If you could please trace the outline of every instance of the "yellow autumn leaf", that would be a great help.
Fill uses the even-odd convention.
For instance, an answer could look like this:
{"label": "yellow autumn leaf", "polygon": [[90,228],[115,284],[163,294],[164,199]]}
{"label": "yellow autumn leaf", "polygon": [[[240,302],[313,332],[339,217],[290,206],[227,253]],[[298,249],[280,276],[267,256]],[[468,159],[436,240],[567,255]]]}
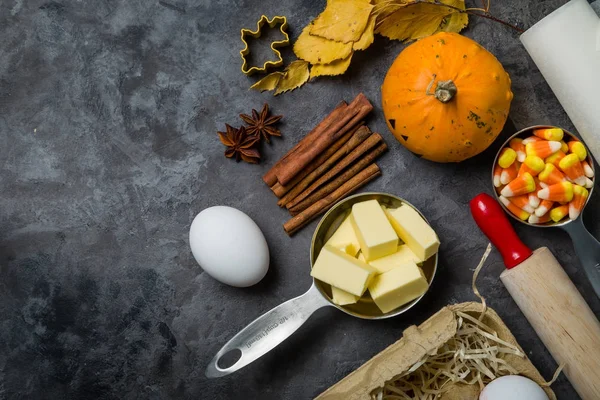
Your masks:
{"label": "yellow autumn leaf", "polygon": [[409,0],[405,1],[401,0],[373,0],[374,7],[372,11],[372,15],[376,17],[377,21],[379,22],[384,18],[410,3],[411,3],[415,0]]}
{"label": "yellow autumn leaf", "polygon": [[310,34],[322,37],[327,39],[345,43],[354,42],[359,40],[367,25],[370,14],[373,7],[370,3],[370,0],[328,0],[325,10],[313,21],[309,24],[310,30]]}
{"label": "yellow autumn leaf", "polygon": [[277,95],[289,91],[293,90],[301,86],[308,81],[310,75],[309,72],[309,63],[305,61],[301,60],[296,60],[288,65],[285,70],[285,74],[279,81],[276,88],[274,95]]}
{"label": "yellow autumn leaf", "polygon": [[250,87],[250,89],[260,90],[261,92],[274,90],[281,79],[285,74],[282,72],[273,72],[260,80]]}
{"label": "yellow autumn leaf", "polygon": [[316,64],[311,67],[310,74],[310,78],[312,79],[319,76],[333,76],[343,74],[348,68],[350,64],[352,56],[352,54],[344,59],[340,60],[336,60],[331,63],[327,64]]}
{"label": "yellow autumn leaf", "polygon": [[367,49],[374,41],[374,31],[376,18],[375,15],[370,15],[367,25],[364,31],[359,40],[353,43],[353,49],[354,51]]}
{"label": "yellow autumn leaf", "polygon": [[[467,12],[463,13],[453,10],[453,13],[445,17],[441,24],[438,28],[436,32],[454,32],[458,33],[467,26],[469,21]],[[442,0],[443,3],[452,6],[459,8],[462,10],[466,10],[465,1],[463,0]]]}
{"label": "yellow autumn leaf", "polygon": [[326,39],[321,37],[309,34],[310,24],[302,30],[302,32],[294,44],[293,50],[297,57],[313,64],[327,64],[338,59],[344,59],[352,53],[352,43],[344,43]]}
{"label": "yellow autumn leaf", "polygon": [[427,2],[415,2],[404,5],[391,14],[381,17],[376,24],[376,32],[393,40],[414,40],[431,35],[436,32],[444,19],[455,11],[447,7]]}

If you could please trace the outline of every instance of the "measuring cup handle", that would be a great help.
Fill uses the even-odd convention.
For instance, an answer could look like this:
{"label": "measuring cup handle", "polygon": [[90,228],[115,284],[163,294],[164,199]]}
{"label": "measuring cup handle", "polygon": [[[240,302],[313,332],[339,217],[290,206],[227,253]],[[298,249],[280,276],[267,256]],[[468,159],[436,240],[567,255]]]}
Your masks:
{"label": "measuring cup handle", "polygon": [[[229,341],[223,347],[210,362],[205,373],[208,378],[215,378],[225,376],[238,370],[259,358],[278,345],[291,335],[317,310],[325,306],[331,305],[321,294],[313,283],[310,289],[304,294],[288,301],[278,306],[259,317],[252,322]],[[241,356],[236,363],[226,368],[218,367],[218,361],[224,354],[236,349],[241,350]]]}
{"label": "measuring cup handle", "polygon": [[577,255],[592,286],[598,297],[600,297],[600,243],[585,227],[581,217],[563,226],[563,228],[571,237]]}

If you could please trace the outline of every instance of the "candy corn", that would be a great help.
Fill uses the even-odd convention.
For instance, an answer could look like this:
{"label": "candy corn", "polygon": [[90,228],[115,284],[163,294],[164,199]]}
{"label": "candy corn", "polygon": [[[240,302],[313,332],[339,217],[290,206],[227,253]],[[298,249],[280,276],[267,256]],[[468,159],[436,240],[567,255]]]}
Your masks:
{"label": "candy corn", "polygon": [[569,214],[569,206],[567,205],[562,205],[560,206],[552,209],[549,214],[550,215],[550,219],[555,222],[559,222],[561,220],[566,216]]}
{"label": "candy corn", "polygon": [[543,224],[549,222],[560,222],[566,218],[575,219],[579,217],[594,185],[595,168],[588,158],[588,151],[583,143],[571,135],[567,134],[560,128],[544,128],[531,131],[533,135],[524,139],[517,137],[511,139],[506,147],[500,151],[494,168],[493,179],[495,190],[505,208],[518,218],[533,224]]}
{"label": "candy corn", "polygon": [[561,145],[561,151],[565,153],[567,153],[569,150],[568,144],[563,140],[560,141]]}
{"label": "candy corn", "polygon": [[509,147],[515,151],[517,155],[517,161],[520,162],[524,162],[524,161],[526,157],[525,145],[523,144],[523,140],[519,138],[512,138],[509,143]]}
{"label": "candy corn", "polygon": [[[537,196],[537,191],[535,191],[530,193],[529,192],[528,197],[529,203],[534,209],[538,207],[541,201]],[[541,191],[541,186],[540,189]]]}
{"label": "candy corn", "polygon": [[560,150],[545,159],[545,163],[550,163],[556,166],[557,167],[559,167],[559,163],[566,155],[566,153],[561,150]]}
{"label": "candy corn", "polygon": [[568,148],[570,152],[577,155],[580,161],[584,161],[587,157],[587,151],[584,145],[579,141],[570,141],[568,144]]}
{"label": "candy corn", "polygon": [[522,196],[517,196],[508,198],[509,201],[516,206],[530,214],[534,213],[534,209],[529,203],[529,195],[520,195]]}
{"label": "candy corn", "polygon": [[522,144],[525,145],[529,144],[530,143],[539,141],[543,141],[544,140],[536,136],[533,136],[523,139]]}
{"label": "candy corn", "polygon": [[500,153],[498,157],[498,165],[499,165],[503,168],[507,168],[513,164],[517,157],[517,156],[516,152],[512,149],[508,147],[509,148],[503,148]]}
{"label": "candy corn", "polygon": [[539,217],[540,217],[547,214],[551,209],[554,204],[554,202],[549,200],[541,200],[540,204],[535,210],[535,215]]}
{"label": "candy corn", "polygon": [[537,156],[541,158],[545,158],[558,151],[561,150],[561,146],[560,142],[556,141],[546,141],[542,140],[536,142],[528,143],[526,146],[526,153],[529,157],[529,155]]}
{"label": "candy corn", "polygon": [[534,214],[530,215],[528,221],[529,223],[534,224],[540,224],[548,222],[551,220],[550,217],[550,213],[546,213],[546,214],[542,216],[538,216]]}
{"label": "candy corn", "polygon": [[582,164],[584,171],[585,176],[589,178],[593,178],[594,176],[594,171],[590,165],[587,160],[583,160],[585,161],[582,161]]}
{"label": "candy corn", "polygon": [[542,139],[544,139],[550,141],[560,141],[563,139],[564,133],[562,129],[558,128],[547,128],[543,129],[537,129],[533,131],[534,135]]}
{"label": "candy corn", "polygon": [[[520,176],[514,179],[501,191],[501,195],[505,197],[512,197],[521,195],[529,193],[535,191],[536,185],[534,179],[531,174],[526,172]],[[540,197],[538,193],[538,197]]]}
{"label": "candy corn", "polygon": [[545,164],[544,170],[538,175],[538,179],[542,182],[551,185],[561,182],[566,180],[564,174],[557,168],[552,164]]}
{"label": "candy corn", "polygon": [[534,179],[536,184],[536,189],[532,192],[528,194],[529,204],[535,209],[540,206],[541,201],[537,196],[537,192],[542,189],[540,182],[536,179]]}
{"label": "candy corn", "polygon": [[584,187],[586,182],[586,178],[584,172],[583,167],[577,155],[573,153],[568,155],[560,161],[559,166],[566,176],[573,182]]}
{"label": "candy corn", "polygon": [[502,185],[506,185],[508,184],[515,179],[518,175],[518,171],[519,167],[518,168],[517,163],[513,163],[512,165],[507,168],[503,169],[501,175],[501,183]]}
{"label": "candy corn", "polygon": [[503,205],[514,215],[518,218],[524,221],[528,219],[530,215],[530,214],[516,206],[516,205],[510,202],[506,197],[502,196],[499,197],[499,198]]}
{"label": "candy corn", "polygon": [[523,173],[528,172],[533,176],[537,176],[540,172],[544,170],[545,166],[544,161],[540,157],[534,156],[527,156],[525,160],[518,171],[518,175],[522,175]]}
{"label": "candy corn", "polygon": [[[568,202],[572,200],[573,196],[573,184],[569,182],[561,182],[556,184],[555,184],[541,190],[537,192],[538,197],[543,200],[548,200],[558,202]],[[509,187],[510,185],[506,186]]]}
{"label": "candy corn", "polygon": [[496,188],[499,188],[501,185],[502,187],[501,180],[502,169],[499,165],[495,165],[493,175],[493,183]]}
{"label": "candy corn", "polygon": [[572,200],[569,204],[569,218],[573,219],[577,219],[581,213],[589,195],[588,190],[578,185],[574,185],[573,190],[574,195]]}

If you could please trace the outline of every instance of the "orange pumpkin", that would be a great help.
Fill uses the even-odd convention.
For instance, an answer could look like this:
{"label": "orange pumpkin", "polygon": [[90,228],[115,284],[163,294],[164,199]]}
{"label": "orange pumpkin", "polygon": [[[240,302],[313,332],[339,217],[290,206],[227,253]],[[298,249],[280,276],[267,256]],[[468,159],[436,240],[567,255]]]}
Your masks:
{"label": "orange pumpkin", "polygon": [[412,152],[426,159],[438,162],[459,162],[478,154],[487,148],[498,136],[506,121],[513,96],[510,77],[496,58],[476,42],[459,34],[442,32],[420,40],[405,48],[390,67],[382,86],[383,111],[389,128],[400,142]]}

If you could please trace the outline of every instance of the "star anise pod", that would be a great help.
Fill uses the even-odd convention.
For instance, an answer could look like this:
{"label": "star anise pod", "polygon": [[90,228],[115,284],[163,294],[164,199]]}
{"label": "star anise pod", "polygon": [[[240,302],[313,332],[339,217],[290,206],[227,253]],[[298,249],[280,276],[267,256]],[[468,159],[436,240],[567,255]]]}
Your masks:
{"label": "star anise pod", "polygon": [[227,148],[224,155],[229,158],[235,158],[237,162],[243,160],[249,163],[256,164],[260,161],[260,154],[255,146],[259,140],[259,137],[255,135],[249,135],[244,127],[236,129],[227,124],[226,125],[226,132],[217,132],[221,141]]}
{"label": "star anise pod", "polygon": [[260,115],[256,110],[252,109],[252,116],[244,114],[240,114],[240,118],[248,125],[246,129],[249,135],[253,135],[256,134],[259,138],[261,137],[269,143],[270,143],[269,136],[281,136],[281,132],[272,125],[276,124],[283,116],[282,115],[274,116],[269,116],[269,106],[265,103],[260,113]]}

